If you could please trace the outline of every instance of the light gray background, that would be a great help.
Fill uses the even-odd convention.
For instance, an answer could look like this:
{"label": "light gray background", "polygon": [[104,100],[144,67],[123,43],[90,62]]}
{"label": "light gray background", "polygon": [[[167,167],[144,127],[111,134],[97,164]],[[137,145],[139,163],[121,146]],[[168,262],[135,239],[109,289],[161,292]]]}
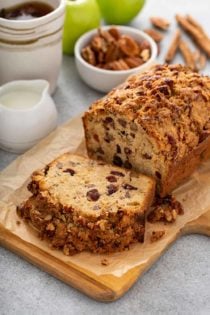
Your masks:
{"label": "light gray background", "polygon": [[[28,263],[5,249],[0,248],[0,315],[13,314],[21,315],[42,314],[111,314],[188,314],[205,315],[210,314],[210,238],[203,236],[193,235],[184,237],[176,242],[166,253],[130,290],[126,295],[119,300],[110,304],[96,302]],[[65,56],[55,98],[59,114],[59,124],[85,110],[91,102],[102,95],[89,88],[78,77],[73,58]],[[148,17],[154,15],[165,16],[174,22],[162,44],[162,54],[158,57],[161,63],[175,25],[174,18],[175,13],[185,14],[190,13],[202,23],[210,35],[210,0],[148,0],[142,12],[132,24],[138,28],[142,29],[149,26]],[[0,168],[2,169],[15,159],[16,155],[0,151]],[[181,61],[179,55],[175,61]],[[205,72],[209,74],[209,65]]]}

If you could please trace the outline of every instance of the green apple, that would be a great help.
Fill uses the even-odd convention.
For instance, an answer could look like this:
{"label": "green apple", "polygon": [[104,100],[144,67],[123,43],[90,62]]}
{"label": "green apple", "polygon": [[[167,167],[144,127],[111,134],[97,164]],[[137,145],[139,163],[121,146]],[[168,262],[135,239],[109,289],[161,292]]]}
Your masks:
{"label": "green apple", "polygon": [[84,33],[91,29],[99,27],[101,18],[100,10],[96,0],[66,0],[66,12],[64,24],[63,43],[63,51],[64,53],[73,55],[74,51],[74,47],[75,43],[80,36]]}
{"label": "green apple", "polygon": [[97,0],[98,3],[103,17],[108,24],[126,24],[130,22],[139,12],[142,8],[144,6],[145,0]]}

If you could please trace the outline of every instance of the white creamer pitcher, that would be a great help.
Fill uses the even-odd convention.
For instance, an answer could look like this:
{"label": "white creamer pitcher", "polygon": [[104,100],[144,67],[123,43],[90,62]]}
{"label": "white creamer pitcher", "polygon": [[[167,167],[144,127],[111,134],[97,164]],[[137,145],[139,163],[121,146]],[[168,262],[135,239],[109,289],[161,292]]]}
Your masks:
{"label": "white creamer pitcher", "polygon": [[30,80],[24,81],[13,81],[0,87],[0,147],[8,151],[18,153],[22,153],[39,141],[56,127],[57,123],[57,111],[53,100],[49,93],[49,83],[44,80]]}

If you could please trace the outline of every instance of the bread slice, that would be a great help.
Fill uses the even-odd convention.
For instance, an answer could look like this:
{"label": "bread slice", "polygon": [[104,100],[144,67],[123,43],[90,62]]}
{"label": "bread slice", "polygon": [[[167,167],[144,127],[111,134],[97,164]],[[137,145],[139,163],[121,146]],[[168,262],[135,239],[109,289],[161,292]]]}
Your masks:
{"label": "bread slice", "polygon": [[18,208],[18,213],[24,218],[30,221],[35,228],[40,232],[41,236],[49,239],[52,246],[56,248],[63,248],[64,253],[68,255],[85,250],[98,253],[111,252],[122,250],[129,247],[129,245],[135,242],[143,242],[144,238],[145,222],[145,215],[153,199],[155,188],[155,183],[153,179],[143,175],[132,173],[128,170],[123,169],[114,166],[106,165],[102,162],[93,160],[80,156],[66,153],[49,164],[43,170],[35,172],[32,176],[32,180],[28,187],[33,194],[31,198]]}
{"label": "bread slice", "polygon": [[177,65],[158,65],[149,71],[131,76],[125,83],[114,89],[105,97],[95,102],[85,114],[83,118],[87,148],[89,157],[96,159],[101,159],[109,163],[137,171],[156,178],[158,192],[162,197],[169,193],[188,176],[194,171],[203,157],[209,156],[210,146],[210,78],[194,72],[185,66]]}

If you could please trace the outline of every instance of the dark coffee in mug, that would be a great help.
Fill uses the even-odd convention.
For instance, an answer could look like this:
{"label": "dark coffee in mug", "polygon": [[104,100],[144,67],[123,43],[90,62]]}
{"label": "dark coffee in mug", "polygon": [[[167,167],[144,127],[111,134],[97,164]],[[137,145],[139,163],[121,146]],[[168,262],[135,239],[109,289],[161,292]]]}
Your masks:
{"label": "dark coffee in mug", "polygon": [[3,18],[11,20],[28,20],[38,18],[46,15],[53,11],[54,9],[52,6],[47,3],[36,1],[29,1],[31,2],[27,2],[16,5],[12,7],[0,9],[0,17]]}

